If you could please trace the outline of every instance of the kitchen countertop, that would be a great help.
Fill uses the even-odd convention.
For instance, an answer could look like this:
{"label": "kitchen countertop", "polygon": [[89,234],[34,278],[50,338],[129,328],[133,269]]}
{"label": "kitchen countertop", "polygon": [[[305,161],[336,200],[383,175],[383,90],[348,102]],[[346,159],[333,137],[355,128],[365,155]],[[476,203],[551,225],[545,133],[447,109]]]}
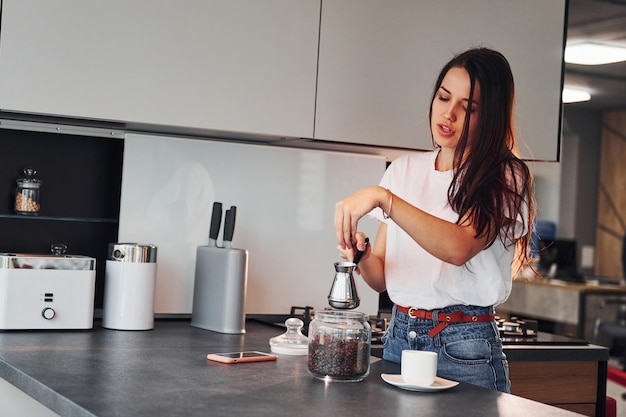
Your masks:
{"label": "kitchen countertop", "polygon": [[525,280],[519,279],[513,281],[513,287],[510,297],[502,304],[497,307],[498,311],[506,314],[558,324],[562,332],[575,334],[577,338],[592,340],[595,320],[599,315],[605,318],[613,317],[617,314],[615,305],[602,312],[600,306],[603,300],[626,297],[626,286],[620,285],[595,285],[554,280],[543,280],[535,279]]}
{"label": "kitchen countertop", "polygon": [[104,329],[97,320],[93,330],[71,331],[0,331],[0,376],[59,414],[65,416],[233,416],[246,415],[279,417],[337,415],[381,416],[420,415],[437,417],[454,415],[507,417],[535,415],[560,417],[579,415],[564,410],[508,394],[499,393],[462,383],[449,390],[429,393],[403,391],[382,381],[380,373],[399,373],[399,365],[375,359],[368,379],[358,383],[326,383],[308,374],[306,356],[279,356],[278,361],[230,365],[206,361],[206,353],[243,350],[260,350],[269,352],[269,338],[283,333],[281,329],[253,321],[246,322],[247,335],[226,335],[190,326],[188,320],[157,320],[153,331],[120,331]]}

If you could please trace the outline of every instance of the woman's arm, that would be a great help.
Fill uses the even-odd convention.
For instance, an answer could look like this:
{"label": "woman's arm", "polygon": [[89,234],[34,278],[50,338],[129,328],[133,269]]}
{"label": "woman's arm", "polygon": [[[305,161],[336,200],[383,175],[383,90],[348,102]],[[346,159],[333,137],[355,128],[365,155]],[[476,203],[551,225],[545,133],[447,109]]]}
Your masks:
{"label": "woman's arm", "polygon": [[[335,225],[339,246],[350,249],[356,242],[353,238],[356,234],[358,221],[367,213],[378,206],[400,227],[423,248],[432,255],[445,262],[460,266],[464,264],[486,247],[490,239],[489,235],[476,238],[476,230],[469,219],[465,219],[459,225],[433,216],[413,206],[380,186],[372,186],[361,190],[345,199],[337,203],[335,213]],[[379,239],[377,234],[376,244],[377,248]]]}

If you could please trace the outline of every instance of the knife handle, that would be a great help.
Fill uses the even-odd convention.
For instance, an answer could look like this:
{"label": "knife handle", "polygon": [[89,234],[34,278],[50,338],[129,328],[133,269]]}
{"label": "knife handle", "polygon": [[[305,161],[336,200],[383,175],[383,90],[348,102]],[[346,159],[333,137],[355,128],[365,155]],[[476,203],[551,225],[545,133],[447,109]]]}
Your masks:
{"label": "knife handle", "polygon": [[211,220],[210,230],[209,234],[209,238],[215,241],[218,236],[221,224],[222,216],[222,202],[214,202],[213,205]]}
{"label": "knife handle", "polygon": [[236,213],[236,206],[231,206],[231,208],[226,211],[225,220],[224,232],[223,241],[226,242],[231,242],[233,237],[235,225]]}

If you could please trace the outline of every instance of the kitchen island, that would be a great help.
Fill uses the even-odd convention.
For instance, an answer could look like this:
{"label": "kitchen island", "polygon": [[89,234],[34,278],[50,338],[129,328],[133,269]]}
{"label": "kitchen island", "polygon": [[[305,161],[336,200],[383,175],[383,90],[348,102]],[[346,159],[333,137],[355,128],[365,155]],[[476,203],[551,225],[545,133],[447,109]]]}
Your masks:
{"label": "kitchen island", "polygon": [[506,417],[538,415],[548,417],[573,416],[578,414],[513,395],[494,392],[463,383],[449,390],[425,393],[405,391],[385,383],[380,377],[381,373],[399,373],[399,365],[373,358],[370,376],[361,383],[328,383],[311,377],[307,370],[307,356],[279,356],[278,361],[230,365],[206,361],[206,353],[245,350],[260,350],[269,352],[269,339],[282,333],[281,329],[253,321],[246,322],[246,335],[228,335],[191,327],[188,320],[158,320],[151,331],[120,331],[104,329],[97,321],[93,330],[75,331],[13,331],[0,333],[0,376],[52,410],[63,416],[234,416],[247,415],[275,417],[286,416],[326,416],[330,415],[389,416],[421,415],[426,416],[497,416]]}

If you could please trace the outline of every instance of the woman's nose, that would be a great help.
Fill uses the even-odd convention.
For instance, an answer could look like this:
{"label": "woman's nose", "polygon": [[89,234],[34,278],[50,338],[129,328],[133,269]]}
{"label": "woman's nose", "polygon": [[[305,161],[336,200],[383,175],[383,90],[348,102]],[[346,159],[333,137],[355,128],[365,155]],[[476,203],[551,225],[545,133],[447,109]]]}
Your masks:
{"label": "woman's nose", "polygon": [[445,110],[444,115],[444,119],[451,122],[456,120],[456,117],[455,112],[453,107],[449,107]]}

